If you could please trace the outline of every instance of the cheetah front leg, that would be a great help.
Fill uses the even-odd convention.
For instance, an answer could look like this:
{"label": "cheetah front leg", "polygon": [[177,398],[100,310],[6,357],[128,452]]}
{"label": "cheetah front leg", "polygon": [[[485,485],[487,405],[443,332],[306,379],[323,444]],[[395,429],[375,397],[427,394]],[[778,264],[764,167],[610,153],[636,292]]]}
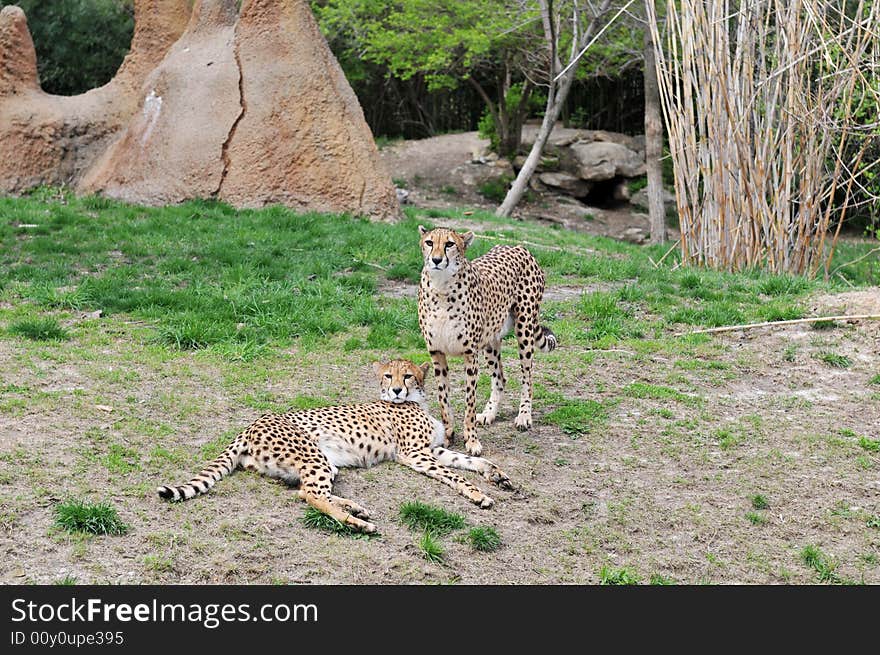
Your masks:
{"label": "cheetah front leg", "polygon": [[497,466],[489,460],[479,457],[474,457],[438,446],[431,449],[431,453],[435,456],[439,464],[449,467],[478,472],[486,479],[504,489],[514,488],[508,476]]}
{"label": "cheetah front leg", "polygon": [[454,418],[449,400],[448,369],[448,362],[445,354],[439,351],[431,351],[430,355],[432,359],[434,373],[437,384],[438,399],[440,406],[442,420],[445,430],[446,445],[452,444],[454,437]]}
{"label": "cheetah front leg", "polygon": [[486,353],[487,365],[491,371],[491,395],[485,406],[484,411],[476,415],[476,423],[484,425],[490,425],[495,421],[497,414],[503,395],[505,384],[505,380],[500,357],[501,344],[500,340],[496,340],[489,343],[486,347]]}
{"label": "cheetah front leg", "polygon": [[482,451],[482,445],[475,435],[476,413],[476,390],[478,375],[477,355],[471,351],[466,351],[463,356],[465,367],[466,377],[464,431],[465,449],[468,454],[474,456],[479,456]]}
{"label": "cheetah front leg", "polygon": [[441,464],[431,451],[426,449],[403,453],[399,453],[397,458],[398,462],[429,477],[433,478],[454,489],[460,494],[483,509],[491,508],[494,504],[494,500],[486,495],[476,487],[460,476]]}

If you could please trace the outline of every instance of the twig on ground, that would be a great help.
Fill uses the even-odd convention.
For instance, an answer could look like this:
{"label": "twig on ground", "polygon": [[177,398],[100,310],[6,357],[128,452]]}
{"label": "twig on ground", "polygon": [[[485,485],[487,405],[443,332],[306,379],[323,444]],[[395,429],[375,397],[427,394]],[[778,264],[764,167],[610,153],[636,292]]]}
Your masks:
{"label": "twig on ground", "polygon": [[561,252],[568,252],[588,254],[596,254],[597,251],[593,249],[569,247],[565,248],[522,240],[518,240],[475,233],[475,237],[483,239],[521,244]]}
{"label": "twig on ground", "polygon": [[693,334],[710,333],[715,333],[755,328],[760,327],[767,327],[808,323],[830,321],[871,320],[880,320],[880,314],[861,314],[857,315],[850,315],[828,316],[800,319],[784,320],[716,327],[676,333],[674,336],[684,336]]}

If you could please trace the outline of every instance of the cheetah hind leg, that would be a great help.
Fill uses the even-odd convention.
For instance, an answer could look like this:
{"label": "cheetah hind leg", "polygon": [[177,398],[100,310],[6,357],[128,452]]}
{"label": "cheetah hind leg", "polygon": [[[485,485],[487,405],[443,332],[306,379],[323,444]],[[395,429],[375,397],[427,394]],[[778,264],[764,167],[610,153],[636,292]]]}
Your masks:
{"label": "cheetah hind leg", "polygon": [[331,494],[334,471],[330,462],[315,444],[306,438],[297,439],[296,459],[291,455],[279,463],[281,468],[287,468],[297,473],[300,481],[298,496],[319,511],[356,530],[367,533],[373,533],[378,530],[374,524],[364,520],[368,515],[365,509],[353,501]]}
{"label": "cheetah hind leg", "polygon": [[505,380],[500,357],[501,342],[496,339],[488,344],[485,349],[487,364],[491,374],[491,393],[483,411],[476,416],[476,423],[483,425],[490,425],[495,421],[500,404],[504,394]]}

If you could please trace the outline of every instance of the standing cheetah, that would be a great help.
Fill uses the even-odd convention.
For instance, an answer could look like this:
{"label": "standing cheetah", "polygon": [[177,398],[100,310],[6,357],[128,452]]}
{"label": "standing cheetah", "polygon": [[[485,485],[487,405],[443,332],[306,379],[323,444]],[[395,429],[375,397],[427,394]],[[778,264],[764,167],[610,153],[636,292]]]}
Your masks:
{"label": "standing cheetah", "polygon": [[[557,338],[547,327],[539,325],[539,307],[544,289],[544,275],[537,262],[528,250],[521,246],[496,246],[472,262],[464,255],[474,236],[472,232],[460,234],[445,228],[427,229],[419,225],[423,262],[418,299],[419,325],[434,364],[434,372],[438,380],[438,395],[447,440],[451,440],[454,433],[453,417],[449,403],[447,355],[460,355],[464,358],[467,381],[465,399],[464,436],[467,453],[477,456],[483,449],[475,434],[475,423],[490,424],[495,420],[505,385],[500,356],[502,337],[514,328],[518,344],[523,380],[519,411],[514,424],[522,431],[532,426],[532,394],[531,375],[532,359],[535,347],[548,353],[557,346]],[[482,413],[476,415],[477,356],[480,350],[485,350],[492,377],[491,395]]]}
{"label": "standing cheetah", "polygon": [[386,364],[374,363],[374,369],[380,378],[381,400],[353,405],[324,407],[278,414],[265,414],[240,433],[222,453],[189,482],[180,486],[159,486],[158,496],[171,500],[186,500],[209,490],[216,482],[239,466],[300,485],[298,495],[310,505],[343,523],[363,532],[376,532],[376,526],[368,521],[368,512],[354,501],[330,494],[339,466],[369,467],[384,460],[395,460],[451,487],[482,508],[491,508],[495,501],[447,467],[476,471],[502,488],[512,489],[508,476],[490,461],[443,448],[444,430],[442,423],[428,414],[424,388],[424,377],[429,365],[418,366],[406,360],[394,360]]}

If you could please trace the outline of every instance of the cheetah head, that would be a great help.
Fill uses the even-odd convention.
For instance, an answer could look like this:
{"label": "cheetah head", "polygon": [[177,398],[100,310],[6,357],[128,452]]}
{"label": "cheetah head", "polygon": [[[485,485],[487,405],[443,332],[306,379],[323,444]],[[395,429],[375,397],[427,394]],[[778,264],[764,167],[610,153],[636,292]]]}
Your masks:
{"label": "cheetah head", "polygon": [[474,236],[473,232],[458,233],[450,229],[444,228],[436,228],[430,231],[420,225],[421,245],[424,269],[435,275],[453,275],[461,266],[465,259],[465,252],[468,246],[472,243]]}
{"label": "cheetah head", "polygon": [[381,390],[381,399],[392,403],[415,402],[425,402],[424,378],[430,366],[430,362],[419,366],[407,360],[392,360],[386,363],[375,362],[373,368],[379,378]]}

